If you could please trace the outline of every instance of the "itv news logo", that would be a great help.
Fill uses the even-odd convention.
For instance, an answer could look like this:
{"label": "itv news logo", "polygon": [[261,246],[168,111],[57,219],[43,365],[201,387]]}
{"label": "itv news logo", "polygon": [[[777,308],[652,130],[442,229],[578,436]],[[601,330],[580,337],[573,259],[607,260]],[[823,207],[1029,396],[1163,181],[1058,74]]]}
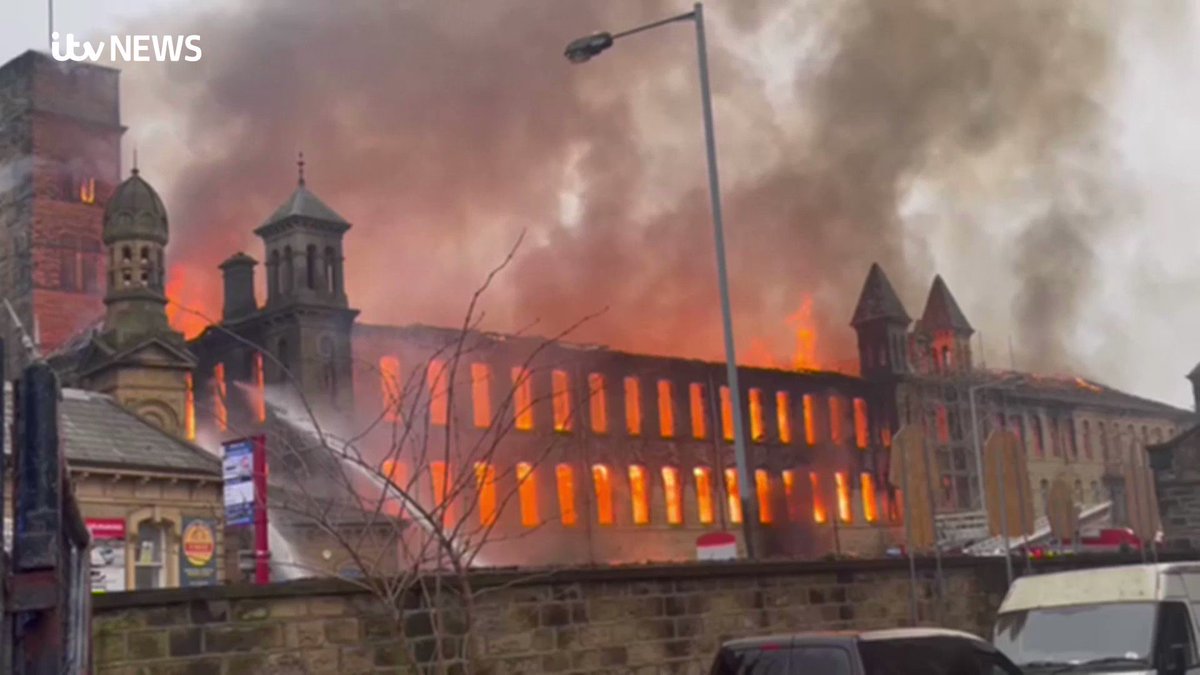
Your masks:
{"label": "itv news logo", "polygon": [[94,41],[78,41],[71,33],[65,34],[65,44],[60,41],[60,35],[56,30],[52,35],[51,51],[53,58],[59,61],[97,61],[106,56],[110,61],[144,62],[198,62],[203,55],[199,44],[199,36],[140,35],[110,36],[106,39]]}

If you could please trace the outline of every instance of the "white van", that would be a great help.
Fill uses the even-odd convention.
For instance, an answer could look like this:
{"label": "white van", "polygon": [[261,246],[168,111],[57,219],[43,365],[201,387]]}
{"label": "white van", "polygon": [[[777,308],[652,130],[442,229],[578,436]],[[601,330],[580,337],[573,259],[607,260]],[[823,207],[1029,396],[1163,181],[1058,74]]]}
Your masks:
{"label": "white van", "polygon": [[1174,563],[1100,568],[1021,577],[1013,583],[1001,605],[993,633],[993,643],[1026,673],[1096,673],[1152,675],[1180,675],[1200,672],[1197,644],[1200,640],[1200,563]]}

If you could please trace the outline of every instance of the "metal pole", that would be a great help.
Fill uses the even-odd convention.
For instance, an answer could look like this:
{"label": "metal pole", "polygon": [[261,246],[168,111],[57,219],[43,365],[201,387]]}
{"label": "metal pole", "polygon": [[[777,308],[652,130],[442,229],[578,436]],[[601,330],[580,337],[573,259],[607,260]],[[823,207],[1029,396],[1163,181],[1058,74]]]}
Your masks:
{"label": "metal pole", "polygon": [[969,400],[971,412],[974,448],[976,463],[978,492],[980,500],[980,508],[984,514],[986,523],[987,513],[987,506],[985,489],[984,468],[979,434],[975,393],[983,385],[977,385],[969,388]]}
{"label": "metal pole", "polygon": [[743,517],[743,531],[748,558],[758,558],[756,535],[758,510],[751,493],[752,481],[748,466],[741,400],[726,262],[722,212],[716,153],[715,137],[702,3],[695,3],[694,8],[707,161],[709,185],[724,336],[724,344],[734,428],[735,455],[739,478],[739,488]]}
{"label": "metal pole", "polygon": [[54,18],[53,0],[48,0],[48,25],[49,29],[48,36],[48,40],[51,51],[53,51]]}
{"label": "metal pole", "polygon": [[[909,458],[907,444],[900,445],[902,466],[901,479],[901,485],[903,504],[903,515],[905,527],[905,545],[909,566],[910,616],[911,623],[914,627],[918,625],[918,610],[916,584],[916,575],[915,556],[912,544],[912,527],[909,486],[908,463]],[[893,442],[893,453],[897,446]]]}
{"label": "metal pole", "polygon": [[1007,461],[1007,452],[997,453],[999,493],[998,491],[999,505],[999,514],[1005,561],[1007,583],[1010,588],[1013,580],[1013,569],[1010,545],[1010,533],[1007,516],[1005,465]]}

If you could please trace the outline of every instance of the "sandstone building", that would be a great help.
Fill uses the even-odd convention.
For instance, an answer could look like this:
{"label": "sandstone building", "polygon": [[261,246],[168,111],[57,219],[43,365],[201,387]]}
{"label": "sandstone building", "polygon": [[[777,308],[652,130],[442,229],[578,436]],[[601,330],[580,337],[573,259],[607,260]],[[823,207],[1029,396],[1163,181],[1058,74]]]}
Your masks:
{"label": "sandstone building", "polygon": [[[163,253],[168,241],[168,209],[137,170],[120,185],[116,71],[85,66],[62,66],[30,52],[0,69],[0,159],[14,179],[0,183],[0,284],[69,385],[104,394],[161,431],[216,451],[222,441],[262,432],[272,437],[272,489],[332,496],[345,464],[312,454],[311,430],[379,476],[367,481],[376,492],[399,487],[446,524],[495,535],[481,559],[488,564],[633,562],[695,558],[697,537],[714,532],[741,533],[742,509],[731,441],[733,417],[723,364],[634,354],[557,339],[415,325],[387,326],[361,322],[345,283],[344,238],[355,234],[351,224],[309,187],[302,173],[273,213],[245,226],[261,239],[261,250],[233,254],[219,267],[225,283],[221,320],[186,343],[166,322]],[[742,368],[741,415],[747,422],[751,498],[757,502],[765,555],[816,557],[832,552],[874,556],[899,539],[902,498],[888,481],[891,436],[906,423],[923,426],[935,461],[928,486],[942,515],[979,510],[978,448],[994,428],[1011,427],[1023,439],[1030,468],[1028,493],[1040,499],[1055,480],[1069,483],[1079,506],[1107,505],[1108,519],[1121,524],[1149,486],[1128,484],[1129,466],[1144,462],[1144,447],[1190,423],[1193,414],[1077,378],[990,371],[977,365],[970,350],[974,331],[943,279],[935,277],[920,319],[914,323],[881,267],[872,266],[850,320],[857,334],[860,377],[830,372]],[[323,568],[341,564],[317,542],[309,552]],[[255,296],[257,273],[265,274],[266,298]],[[147,494],[144,507],[154,509],[162,498]]]}

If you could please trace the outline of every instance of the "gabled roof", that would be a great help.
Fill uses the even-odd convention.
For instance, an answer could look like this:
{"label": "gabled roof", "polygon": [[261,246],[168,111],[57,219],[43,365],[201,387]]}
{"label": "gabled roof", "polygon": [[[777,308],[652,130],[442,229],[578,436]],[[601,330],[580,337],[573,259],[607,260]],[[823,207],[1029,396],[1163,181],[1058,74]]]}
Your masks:
{"label": "gabled roof", "polygon": [[868,322],[879,320],[890,320],[908,325],[911,321],[895,291],[883,270],[877,263],[873,263],[870,269],[850,324],[855,327]]}
{"label": "gabled roof", "polygon": [[351,224],[324,203],[301,182],[288,199],[266,220],[260,229],[293,217],[298,217],[347,227]]}
{"label": "gabled roof", "polygon": [[[122,407],[106,395],[77,389],[63,388],[59,408],[61,423],[60,434],[67,460],[78,470],[90,467],[188,474],[219,478],[221,462],[218,458],[200,447],[177,438],[153,426]],[[5,396],[5,425],[11,429],[12,407],[11,385],[5,384],[9,394]]]}
{"label": "gabled roof", "polygon": [[920,323],[922,329],[926,331],[943,330],[952,330],[969,334],[975,332],[939,274],[933,282]]}

